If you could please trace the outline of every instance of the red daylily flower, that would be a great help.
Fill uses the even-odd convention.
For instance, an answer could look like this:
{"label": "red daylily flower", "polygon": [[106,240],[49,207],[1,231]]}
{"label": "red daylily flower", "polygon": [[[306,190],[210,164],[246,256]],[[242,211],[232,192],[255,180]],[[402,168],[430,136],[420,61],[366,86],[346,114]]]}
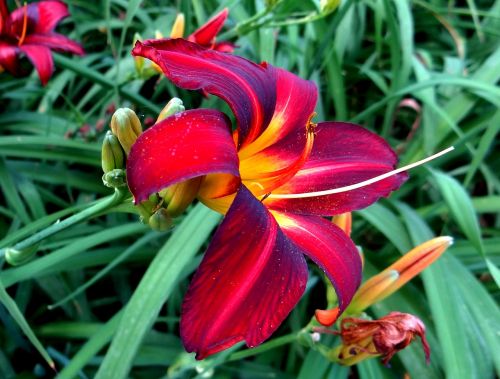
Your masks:
{"label": "red daylily flower", "polygon": [[51,54],[51,50],[81,55],[85,54],[82,47],[76,42],[60,34],[54,32],[55,27],[61,20],[69,15],[66,5],[59,1],[43,1],[25,5],[9,13],[5,0],[0,0],[0,66],[16,76],[20,73],[19,57],[24,53],[36,68],[43,86],[47,83],[53,72],[53,60]]}
{"label": "red daylily flower", "polygon": [[205,91],[220,97],[228,103],[237,118],[237,129],[233,132],[228,117],[217,110],[199,109],[186,111],[164,119],[140,135],[131,150],[127,165],[128,184],[137,204],[165,188],[182,189],[191,194],[195,190],[200,201],[225,215],[189,287],[182,307],[181,336],[187,351],[196,351],[198,360],[243,340],[251,347],[260,344],[274,332],[297,303],[305,289],[308,273],[305,255],[314,261],[326,274],[337,291],[340,314],[350,302],[361,280],[361,260],[355,245],[341,229],[320,216],[330,216],[366,207],[399,187],[406,179],[406,174],[396,175],[353,191],[299,199],[280,199],[275,195],[324,190],[353,184],[393,170],[397,162],[396,155],[382,138],[357,125],[339,122],[311,123],[317,99],[317,90],[314,84],[283,70],[264,63],[259,65],[240,57],[207,49],[183,39],[138,41],[132,54],[149,58],[158,65],[169,79],[181,88]]}

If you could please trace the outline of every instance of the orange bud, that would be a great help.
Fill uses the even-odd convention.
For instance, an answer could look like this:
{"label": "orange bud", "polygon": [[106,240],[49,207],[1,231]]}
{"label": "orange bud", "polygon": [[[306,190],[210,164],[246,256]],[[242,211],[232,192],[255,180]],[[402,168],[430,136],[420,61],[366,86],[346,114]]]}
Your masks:
{"label": "orange bud", "polygon": [[185,19],[184,14],[180,13],[179,13],[176,18],[171,30],[170,37],[171,38],[182,38],[184,35],[185,23]]}
{"label": "orange bud", "polygon": [[160,195],[168,205],[166,209],[171,217],[176,217],[183,213],[196,197],[198,193],[202,181],[202,177],[197,177],[173,185],[160,192]]}
{"label": "orange bud", "polygon": [[357,292],[346,312],[353,314],[358,313],[375,303],[389,296],[426,268],[441,256],[454,241],[451,237],[444,236],[432,239],[416,247],[382,272],[366,281]]}
{"label": "orange bud", "polygon": [[332,223],[333,223],[340,228],[349,236],[350,236],[352,228],[352,214],[349,212],[334,216],[332,219]]}

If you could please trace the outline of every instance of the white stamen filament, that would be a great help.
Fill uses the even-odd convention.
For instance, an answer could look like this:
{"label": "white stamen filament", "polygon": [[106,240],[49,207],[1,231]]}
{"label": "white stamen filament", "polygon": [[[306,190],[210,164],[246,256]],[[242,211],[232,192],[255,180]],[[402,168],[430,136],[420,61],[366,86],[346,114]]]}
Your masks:
{"label": "white stamen filament", "polygon": [[364,187],[400,173],[424,164],[446,154],[455,148],[452,146],[424,159],[397,169],[361,182],[346,186],[327,190],[313,192],[292,194],[270,194],[267,198],[282,199],[307,198],[311,197],[324,196],[339,193],[346,192]]}

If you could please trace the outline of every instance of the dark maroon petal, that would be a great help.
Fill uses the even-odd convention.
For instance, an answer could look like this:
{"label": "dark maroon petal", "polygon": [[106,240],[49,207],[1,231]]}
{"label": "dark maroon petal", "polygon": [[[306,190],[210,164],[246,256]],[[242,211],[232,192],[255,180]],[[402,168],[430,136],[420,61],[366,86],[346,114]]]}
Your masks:
{"label": "dark maroon petal", "polygon": [[276,100],[276,73],[273,67],[265,65],[259,65],[240,57],[207,49],[182,39],[164,39],[162,40],[149,40],[142,42],[138,41],[132,51],[132,55],[145,57],[156,63],[173,83],[181,88],[193,90],[203,90],[209,93],[220,97],[227,102],[236,116],[238,123],[240,144],[246,144],[252,141],[261,134],[269,122],[273,114]]}
{"label": "dark maroon petal", "polygon": [[13,46],[1,41],[0,42],[0,66],[2,67],[11,73],[15,75],[19,72],[19,63],[18,58],[19,50],[17,46]]}
{"label": "dark maroon petal", "polygon": [[26,36],[24,44],[40,45],[48,47],[52,50],[71,53],[79,55],[83,55],[84,51],[80,44],[62,35],[55,33],[49,33],[45,34],[33,34]]}
{"label": "dark maroon petal", "polygon": [[188,40],[207,47],[211,47],[215,41],[216,36],[221,29],[228,16],[228,9],[226,8],[220,12],[206,23],[199,28],[193,33],[188,37]]}
{"label": "dark maroon petal", "polygon": [[42,85],[46,85],[51,76],[53,72],[53,61],[50,49],[44,46],[23,44],[18,48],[23,51],[35,67],[37,71],[42,84]]}
{"label": "dark maroon petal", "polygon": [[178,182],[212,173],[227,173],[239,178],[237,152],[231,135],[230,122],[224,114],[216,110],[196,109],[177,114],[166,119],[142,133],[132,147],[127,162],[127,181],[136,203],[147,199],[150,195]]}
{"label": "dark maroon petal", "polygon": [[274,219],[267,210],[243,185],[225,218],[215,234],[198,270],[193,279],[184,300],[181,317],[181,337],[188,352],[197,352],[196,359],[202,359],[208,355],[221,351],[244,339],[249,347],[253,347],[263,342],[276,330],[299,300],[305,288],[308,274],[307,266],[301,251],[282,232]]}
{"label": "dark maroon petal", "polygon": [[332,283],[337,293],[340,311],[337,317],[346,309],[360,285],[362,277],[362,264],[360,254],[352,241],[339,227],[320,217],[314,216],[305,216],[273,211],[276,220],[285,234],[310,258],[324,271]]}
{"label": "dark maroon petal", "polygon": [[[273,194],[292,194],[319,191],[337,188],[361,182],[393,170],[397,163],[397,157],[385,140],[358,125],[338,122],[318,123],[313,147],[310,157],[303,167],[289,182],[273,191]],[[359,189],[330,195],[299,199],[282,199],[268,198],[265,202],[269,208],[289,211],[297,213],[321,215],[334,215],[352,211],[366,207],[395,190],[407,179],[407,173],[402,173]]]}
{"label": "dark maroon petal", "polygon": [[3,33],[3,30],[5,26],[5,23],[8,17],[9,13],[5,0],[0,0],[0,34]]}

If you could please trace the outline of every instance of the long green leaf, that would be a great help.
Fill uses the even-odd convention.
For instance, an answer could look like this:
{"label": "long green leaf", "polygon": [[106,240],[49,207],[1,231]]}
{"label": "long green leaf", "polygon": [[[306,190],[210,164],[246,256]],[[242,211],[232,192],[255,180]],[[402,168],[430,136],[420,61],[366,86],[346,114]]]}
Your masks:
{"label": "long green leaf", "polygon": [[55,369],[55,363],[49,355],[31,328],[20,310],[15,302],[6,291],[4,285],[0,280],[0,301],[3,305],[7,309],[9,313],[33,345],[39,352],[51,368]]}
{"label": "long green leaf", "polygon": [[117,333],[114,338],[101,366],[98,371],[95,379],[120,378],[126,378],[134,358],[145,334],[151,327],[164,303],[172,292],[179,276],[184,268],[199,250],[221,217],[199,203],[188,215],[177,228],[150,265],[126,307]]}

